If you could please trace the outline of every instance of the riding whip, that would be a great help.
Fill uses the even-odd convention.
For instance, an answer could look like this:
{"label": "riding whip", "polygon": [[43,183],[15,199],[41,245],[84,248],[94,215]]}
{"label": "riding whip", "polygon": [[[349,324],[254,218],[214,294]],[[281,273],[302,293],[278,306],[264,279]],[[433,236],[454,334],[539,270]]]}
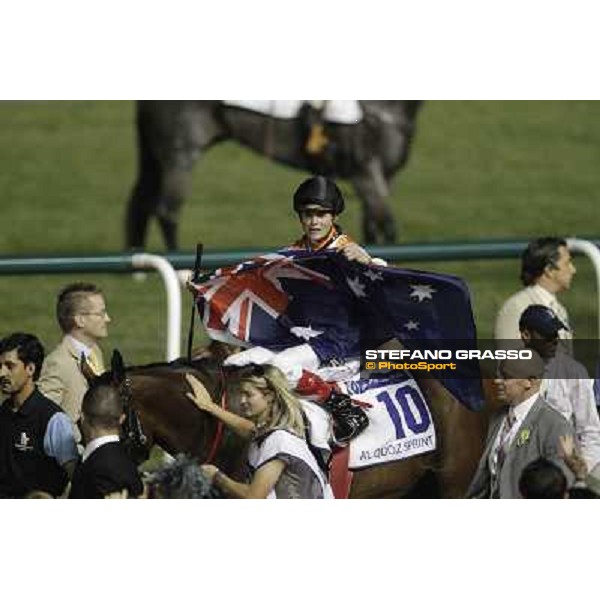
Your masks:
{"label": "riding whip", "polygon": [[[189,331],[188,335],[187,354],[187,359],[189,363],[191,363],[192,357],[192,348],[194,327],[194,323],[196,308],[195,295],[192,301],[192,306]],[[196,255],[194,267],[191,279],[192,283],[196,283],[200,274],[203,250],[203,243],[198,243],[196,247]]]}

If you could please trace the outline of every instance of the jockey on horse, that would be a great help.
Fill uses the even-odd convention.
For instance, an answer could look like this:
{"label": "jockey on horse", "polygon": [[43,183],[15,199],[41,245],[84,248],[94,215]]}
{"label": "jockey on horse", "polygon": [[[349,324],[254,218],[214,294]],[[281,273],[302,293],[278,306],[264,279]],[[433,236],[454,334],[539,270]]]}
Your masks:
{"label": "jockey on horse", "polygon": [[[340,392],[336,385],[325,381],[315,373],[325,362],[312,345],[309,338],[306,343],[291,347],[276,354],[262,347],[254,347],[229,357],[225,361],[225,365],[234,366],[242,366],[253,363],[260,364],[268,362],[276,366],[284,372],[298,393],[316,398],[332,413],[334,424],[334,437],[337,444],[344,444],[364,430],[368,424],[368,419],[363,409],[350,401],[350,397]],[[343,232],[337,222],[337,216],[343,212],[345,203],[342,193],[336,184],[331,180],[322,176],[316,176],[307,179],[299,186],[293,197],[293,207],[298,215],[304,234],[301,238],[284,250],[303,250],[314,252],[325,250],[335,250],[350,260],[366,264],[386,265],[381,259],[374,259],[359,245]]]}

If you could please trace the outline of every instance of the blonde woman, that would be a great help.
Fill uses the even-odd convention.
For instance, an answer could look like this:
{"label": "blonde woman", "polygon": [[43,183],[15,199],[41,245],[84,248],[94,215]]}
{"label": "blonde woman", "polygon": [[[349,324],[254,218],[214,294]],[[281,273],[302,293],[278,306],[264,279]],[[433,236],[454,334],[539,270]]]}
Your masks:
{"label": "blonde woman", "polygon": [[230,478],[213,465],[204,465],[203,470],[216,486],[228,496],[235,498],[286,498],[333,498],[332,492],[326,478],[306,442],[304,420],[299,400],[289,390],[287,381],[281,371],[272,365],[247,367],[242,370],[239,387],[241,416],[221,408],[213,402],[203,385],[191,375],[186,376],[193,391],[187,395],[201,410],[207,411],[243,437],[252,439],[248,451],[249,481],[242,483]]}

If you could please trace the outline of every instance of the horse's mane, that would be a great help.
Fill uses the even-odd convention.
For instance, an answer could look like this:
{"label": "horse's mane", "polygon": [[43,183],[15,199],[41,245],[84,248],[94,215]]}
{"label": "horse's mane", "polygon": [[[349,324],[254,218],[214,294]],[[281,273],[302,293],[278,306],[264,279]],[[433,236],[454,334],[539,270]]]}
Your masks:
{"label": "horse's mane", "polygon": [[114,371],[114,364],[111,369],[93,378],[90,383],[90,387],[95,387],[101,385],[119,385],[124,379],[126,375],[164,376],[166,374],[171,374],[192,372],[203,380],[216,383],[222,380],[222,363],[210,357],[205,357],[190,361],[182,358],[169,362],[155,362],[142,365],[134,365],[117,367],[117,372]]}
{"label": "horse's mane", "polygon": [[127,367],[127,372],[137,373],[135,372],[162,369],[167,369],[174,372],[193,370],[204,372],[212,372],[220,369],[220,364],[213,359],[206,357],[190,361],[184,358],[179,358],[173,361],[167,362],[157,362],[140,365],[131,366]]}

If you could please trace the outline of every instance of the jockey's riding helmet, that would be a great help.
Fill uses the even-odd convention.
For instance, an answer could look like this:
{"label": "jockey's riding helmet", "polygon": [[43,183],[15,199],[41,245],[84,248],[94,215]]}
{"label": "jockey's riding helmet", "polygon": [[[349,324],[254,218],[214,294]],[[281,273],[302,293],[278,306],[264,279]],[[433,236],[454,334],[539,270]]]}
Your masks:
{"label": "jockey's riding helmet", "polygon": [[294,194],[293,199],[293,206],[295,211],[299,213],[308,205],[314,204],[320,206],[336,215],[341,214],[345,206],[345,202],[342,193],[334,181],[322,176],[314,176],[301,183]]}

